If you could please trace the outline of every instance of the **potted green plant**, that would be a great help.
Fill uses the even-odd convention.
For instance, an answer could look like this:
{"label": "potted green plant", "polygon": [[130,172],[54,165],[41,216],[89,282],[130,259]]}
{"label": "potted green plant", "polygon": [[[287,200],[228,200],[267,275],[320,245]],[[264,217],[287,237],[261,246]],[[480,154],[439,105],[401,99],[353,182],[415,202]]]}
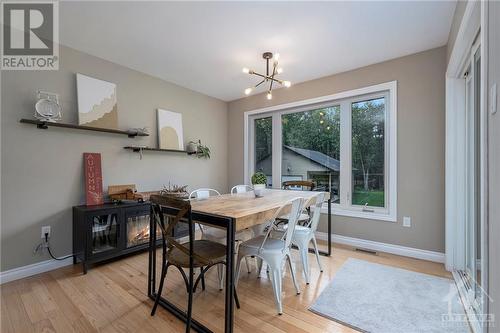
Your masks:
{"label": "potted green plant", "polygon": [[265,174],[261,172],[256,172],[256,173],[252,175],[251,180],[252,183],[254,188],[254,192],[256,197],[260,197],[263,196],[263,191],[265,190],[267,182],[267,178]]}
{"label": "potted green plant", "polygon": [[211,152],[209,147],[205,145],[202,144],[200,138],[197,142],[195,141],[190,141],[188,145],[188,151],[196,154],[197,157],[200,158],[210,159],[210,156]]}

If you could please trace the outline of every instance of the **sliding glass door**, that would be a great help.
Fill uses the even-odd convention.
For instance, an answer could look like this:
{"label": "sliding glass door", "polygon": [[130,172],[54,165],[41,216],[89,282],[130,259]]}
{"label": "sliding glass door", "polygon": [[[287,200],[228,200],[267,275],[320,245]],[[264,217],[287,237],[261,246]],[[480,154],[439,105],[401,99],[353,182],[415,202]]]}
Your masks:
{"label": "sliding glass door", "polygon": [[464,284],[466,288],[468,301],[473,307],[476,313],[482,313],[481,308],[483,293],[481,287],[481,257],[482,239],[481,216],[481,195],[482,191],[481,186],[481,146],[480,97],[481,89],[480,85],[481,79],[481,58],[479,45],[472,49],[471,57],[464,74],[466,82],[466,106],[465,139],[466,143],[465,150],[466,159],[465,172],[466,176],[465,181],[465,247],[464,251],[465,261],[465,270],[462,275],[464,279]]}

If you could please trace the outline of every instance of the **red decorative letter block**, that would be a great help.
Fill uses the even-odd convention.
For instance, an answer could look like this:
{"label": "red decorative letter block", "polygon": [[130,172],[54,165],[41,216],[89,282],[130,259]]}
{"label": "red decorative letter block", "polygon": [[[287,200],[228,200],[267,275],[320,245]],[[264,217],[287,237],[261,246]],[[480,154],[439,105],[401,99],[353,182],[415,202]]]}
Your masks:
{"label": "red decorative letter block", "polygon": [[86,205],[96,205],[103,204],[102,172],[101,167],[101,153],[84,153],[84,163],[85,181],[86,201]]}

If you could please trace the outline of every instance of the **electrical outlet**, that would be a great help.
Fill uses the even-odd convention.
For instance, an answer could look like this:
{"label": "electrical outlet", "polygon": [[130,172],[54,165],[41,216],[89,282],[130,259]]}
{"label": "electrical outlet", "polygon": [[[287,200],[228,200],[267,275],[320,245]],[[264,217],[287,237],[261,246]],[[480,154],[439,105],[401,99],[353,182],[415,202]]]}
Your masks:
{"label": "electrical outlet", "polygon": [[48,238],[50,238],[51,234],[51,227],[49,226],[42,226],[41,231],[41,238],[44,239],[45,239],[45,235],[46,233],[48,234]]}
{"label": "electrical outlet", "polygon": [[403,226],[406,227],[411,227],[411,217],[405,216],[403,218]]}

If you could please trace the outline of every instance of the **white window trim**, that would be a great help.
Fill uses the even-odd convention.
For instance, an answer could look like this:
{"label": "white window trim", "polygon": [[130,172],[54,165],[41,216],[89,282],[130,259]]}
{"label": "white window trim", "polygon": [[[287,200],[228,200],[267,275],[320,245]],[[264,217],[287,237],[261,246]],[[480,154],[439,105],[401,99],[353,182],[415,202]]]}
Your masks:
{"label": "white window trim", "polygon": [[[386,164],[387,204],[387,208],[382,209],[371,212],[357,211],[351,207],[347,208],[342,208],[340,204],[332,204],[332,214],[344,216],[393,222],[397,222],[397,81],[388,82],[320,97],[262,108],[244,112],[244,181],[250,183],[250,177],[253,167],[249,162],[253,162],[253,149],[250,149],[253,144],[250,139],[253,135],[253,130],[249,128],[250,122],[250,118],[261,114],[283,111],[293,108],[295,113],[299,107],[306,107],[321,103],[329,103],[359,96],[380,93],[385,91],[389,91],[389,100],[387,106],[386,119],[388,126],[388,135],[386,141],[386,152],[388,160]],[[281,171],[281,159],[273,159],[273,177],[277,174],[276,170]],[[276,113],[271,115],[273,116],[273,122],[277,122],[276,125],[281,126],[280,115]],[[279,188],[280,180],[273,179],[273,186]],[[281,142],[281,130],[277,133],[272,134],[280,137],[277,141]],[[348,162],[341,155],[341,165]],[[345,205],[345,196],[341,194],[341,202]],[[346,121],[350,121],[349,117],[340,117]],[[345,180],[343,184],[350,184],[350,180]],[[280,150],[281,144],[279,148],[273,146],[273,155],[276,148]],[[326,205],[321,212],[327,213]]]}

